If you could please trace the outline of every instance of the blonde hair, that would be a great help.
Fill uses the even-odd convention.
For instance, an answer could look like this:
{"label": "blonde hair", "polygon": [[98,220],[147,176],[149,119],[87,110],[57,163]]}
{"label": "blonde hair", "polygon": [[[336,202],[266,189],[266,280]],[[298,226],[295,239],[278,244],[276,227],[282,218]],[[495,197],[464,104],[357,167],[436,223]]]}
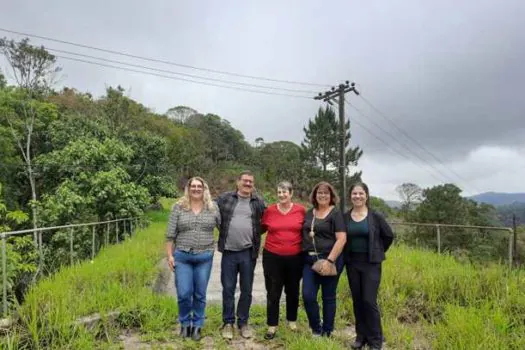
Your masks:
{"label": "blonde hair", "polygon": [[184,195],[177,201],[177,205],[179,205],[182,209],[187,210],[191,210],[191,198],[189,193],[189,189],[191,184],[194,180],[201,182],[203,186],[203,195],[204,209],[207,209],[208,211],[215,212],[216,208],[212,200],[208,184],[200,177],[191,177],[187,182],[184,188]]}

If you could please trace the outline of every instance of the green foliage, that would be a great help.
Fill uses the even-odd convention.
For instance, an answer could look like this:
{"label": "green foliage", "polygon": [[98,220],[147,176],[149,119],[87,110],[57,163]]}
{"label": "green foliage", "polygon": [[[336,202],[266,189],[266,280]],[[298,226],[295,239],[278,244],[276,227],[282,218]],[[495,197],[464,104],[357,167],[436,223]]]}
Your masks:
{"label": "green foliage", "polygon": [[[36,266],[37,254],[31,237],[26,236],[24,237],[10,237],[6,239],[6,255],[7,259],[6,264],[6,287],[8,294],[9,304],[12,304],[14,299],[14,293],[24,287],[24,280],[36,271]],[[0,232],[4,232],[9,231],[21,225],[29,219],[27,214],[19,210],[9,211],[1,199],[2,191],[2,186],[0,182]],[[3,290],[3,278],[0,282],[0,290]]]}
{"label": "green foliage", "polygon": [[381,213],[386,217],[388,217],[392,215],[394,211],[393,210],[393,209],[388,206],[384,200],[378,197],[372,196],[369,199],[369,204],[371,208]]}
{"label": "green foliage", "polygon": [[7,82],[4,75],[2,73],[0,69],[0,89],[2,89],[6,87],[7,86]]}
{"label": "green foliage", "polygon": [[14,78],[19,87],[35,93],[44,93],[52,84],[56,74],[60,72],[61,68],[55,67],[56,57],[48,52],[43,46],[39,47],[33,46],[29,44],[29,39],[25,38],[18,42],[4,38],[0,38],[0,51],[5,57],[12,69]]}
{"label": "green foliage", "polygon": [[[62,270],[54,276],[41,281],[28,295],[26,301],[19,310],[20,318],[13,329],[0,342],[5,348],[7,341],[14,348],[103,348],[120,346],[117,336],[124,330],[132,328],[140,332],[142,340],[165,347],[193,348],[195,343],[182,341],[174,331],[177,314],[176,298],[152,293],[149,286],[157,274],[158,261],[164,254],[162,247],[168,210],[149,214],[156,222],[150,227],[122,245],[110,247],[99,255],[93,263],[84,263]],[[382,322],[388,348],[397,349],[429,348],[436,349],[458,349],[501,348],[522,349],[525,345],[525,296],[522,292],[523,284],[522,271],[510,271],[499,265],[481,267],[467,263],[463,265],[451,256],[432,253],[397,245],[391,249],[384,264],[379,301],[382,313]],[[346,349],[353,340],[348,334],[353,325],[353,307],[346,277],[343,273],[338,286],[336,324],[336,331],[330,339],[311,338],[304,308],[300,306],[298,318],[299,332],[291,332],[285,326],[279,327],[278,337],[271,342],[263,341],[266,319],[265,305],[252,305],[250,322],[256,331],[255,345],[263,347],[279,346],[288,349]],[[204,331],[214,349],[229,348],[220,337],[221,305],[211,304],[207,306],[207,319]],[[74,323],[75,319],[97,312],[104,315],[116,310],[121,312],[115,323],[104,317],[99,327],[91,331]]]}
{"label": "green foliage", "polygon": [[[305,135],[303,142],[301,144],[303,161],[305,161],[305,168],[308,174],[306,177],[309,183],[308,187],[312,187],[317,182],[322,180],[334,182],[337,178],[339,163],[339,123],[336,119],[335,111],[327,105],[325,109],[319,108],[318,112],[313,120],[309,120],[308,126],[303,128]],[[352,166],[357,166],[359,158],[362,156],[363,152],[359,147],[352,148],[348,147],[351,139],[350,128],[350,122],[345,123],[346,143],[346,163],[348,168]],[[360,180],[361,172],[358,172],[346,182],[350,183]]]}
{"label": "green foliage", "polygon": [[[417,222],[459,225],[490,226],[495,226],[499,224],[494,207],[484,204],[479,204],[471,200],[466,199],[461,196],[461,189],[452,184],[445,184],[423,190],[423,199],[415,211],[409,213],[408,218]],[[503,231],[460,227],[456,228],[440,227],[441,250],[451,252],[460,259],[470,259],[478,261],[483,261],[506,258],[509,232]],[[432,249],[437,251],[436,227],[419,227],[418,228],[405,230],[403,238],[408,243]]]}
{"label": "green foliage", "polygon": [[242,162],[249,159],[251,150],[250,145],[246,142],[242,133],[238,130],[232,127],[228,121],[214,114],[194,114],[188,118],[186,124],[198,130],[202,133],[202,137],[205,143],[206,153],[207,157],[215,164],[221,161],[235,161]]}

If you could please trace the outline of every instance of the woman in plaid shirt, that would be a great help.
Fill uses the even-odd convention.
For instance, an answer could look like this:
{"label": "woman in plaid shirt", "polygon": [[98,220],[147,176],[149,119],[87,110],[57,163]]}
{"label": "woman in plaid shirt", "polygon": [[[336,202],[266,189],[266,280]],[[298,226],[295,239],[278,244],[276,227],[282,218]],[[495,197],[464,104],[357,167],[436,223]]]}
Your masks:
{"label": "woman in plaid shirt", "polygon": [[184,195],[174,206],[170,216],[167,233],[167,251],[169,267],[175,272],[175,284],[177,292],[179,311],[179,320],[181,327],[181,336],[185,338],[190,337],[198,341],[201,337],[201,329],[205,320],[206,293],[212,267],[214,248],[214,239],[213,232],[215,227],[219,227],[221,218],[220,213],[216,205],[212,200],[208,186],[202,178],[194,177],[189,180],[185,187]]}

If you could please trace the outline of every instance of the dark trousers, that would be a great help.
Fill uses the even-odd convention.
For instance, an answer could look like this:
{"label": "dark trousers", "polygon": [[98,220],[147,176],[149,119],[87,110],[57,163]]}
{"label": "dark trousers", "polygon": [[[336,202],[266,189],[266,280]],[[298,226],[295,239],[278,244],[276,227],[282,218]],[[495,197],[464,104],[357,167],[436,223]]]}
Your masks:
{"label": "dark trousers", "polygon": [[377,301],[378,292],[381,278],[381,263],[369,263],[366,254],[352,254],[346,264],[347,274],[352,296],[354,312],[356,323],[356,331],[358,339],[365,341],[372,346],[380,346],[383,342],[383,336],[381,323],[380,312]]}
{"label": "dark trousers", "polygon": [[240,327],[248,323],[250,307],[252,300],[252,290],[256,260],[252,258],[252,248],[239,251],[224,251],[222,256],[221,265],[221,282],[223,289],[222,293],[223,301],[223,324],[235,324],[235,293],[237,282],[237,276],[239,276],[240,291],[240,295],[237,307],[237,325]]}
{"label": "dark trousers", "polygon": [[[321,276],[312,270],[313,263],[317,260],[315,256],[305,255],[305,263],[303,267],[303,301],[308,318],[310,327],[313,333],[318,334],[324,333],[329,335],[333,331],[336,312],[336,294],[337,286],[340,274],[344,266],[341,255],[335,262],[338,273],[336,276]],[[319,305],[317,299],[319,288],[323,289],[322,290],[323,321],[321,325]],[[319,258],[326,258],[328,254],[320,255]]]}
{"label": "dark trousers", "polygon": [[283,286],[286,296],[286,317],[288,321],[296,321],[299,302],[299,286],[302,275],[303,259],[302,254],[288,256],[278,255],[265,250],[263,252],[263,265],[265,281],[265,285],[267,293],[267,326],[278,326],[280,302]]}

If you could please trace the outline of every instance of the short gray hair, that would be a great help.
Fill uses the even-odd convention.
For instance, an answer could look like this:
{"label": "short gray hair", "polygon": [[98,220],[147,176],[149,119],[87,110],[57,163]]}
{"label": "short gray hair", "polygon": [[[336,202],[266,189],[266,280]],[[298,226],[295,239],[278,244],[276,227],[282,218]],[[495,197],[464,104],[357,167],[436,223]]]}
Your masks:
{"label": "short gray hair", "polygon": [[279,188],[288,190],[290,193],[293,192],[293,185],[288,181],[282,181],[278,183],[277,187],[279,190]]}

